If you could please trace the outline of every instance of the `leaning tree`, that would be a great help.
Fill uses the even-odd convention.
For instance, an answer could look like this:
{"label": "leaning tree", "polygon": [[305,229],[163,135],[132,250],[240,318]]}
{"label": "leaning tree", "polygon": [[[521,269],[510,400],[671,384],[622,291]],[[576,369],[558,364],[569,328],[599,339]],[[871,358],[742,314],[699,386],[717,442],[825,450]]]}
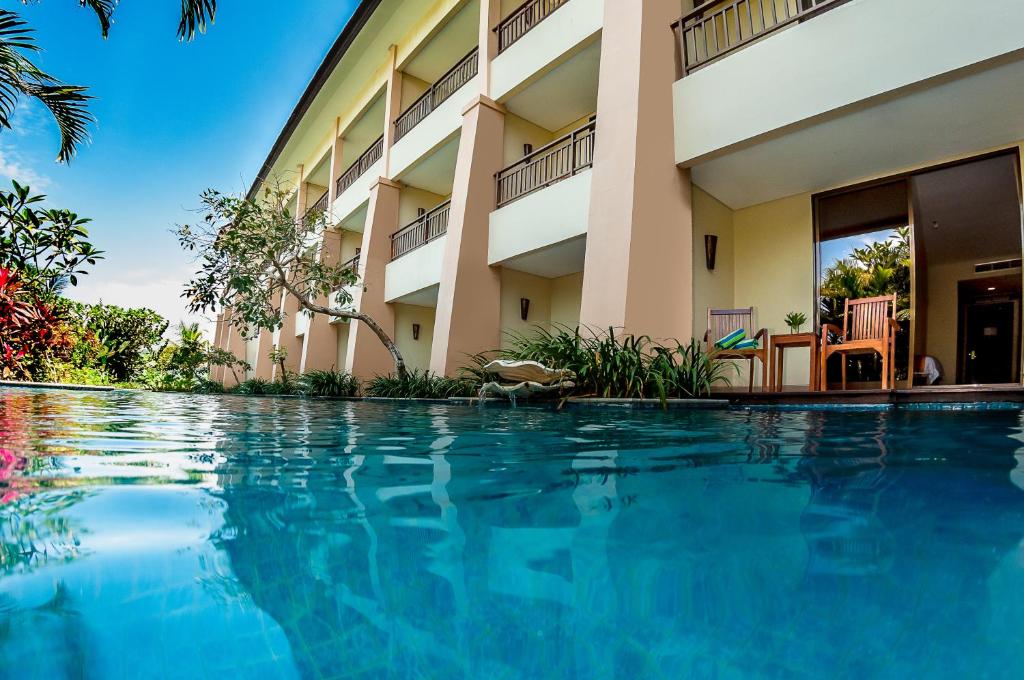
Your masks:
{"label": "leaning tree", "polygon": [[354,268],[338,263],[337,253],[328,253],[325,238],[330,227],[328,217],[320,210],[299,218],[289,208],[289,194],[279,187],[271,187],[255,198],[233,196],[209,189],[201,195],[203,220],[193,225],[180,225],[176,230],[181,247],[195,255],[197,273],[186,285],[183,295],[193,313],[229,311],[228,322],[246,338],[262,330],[272,331],[282,328],[285,317],[283,301],[286,295],[293,296],[301,309],[311,313],[363,323],[378,337],[393,359],[397,376],[407,375],[405,362],[393,339],[373,318],[352,308],[353,298],[348,289],[359,281]]}

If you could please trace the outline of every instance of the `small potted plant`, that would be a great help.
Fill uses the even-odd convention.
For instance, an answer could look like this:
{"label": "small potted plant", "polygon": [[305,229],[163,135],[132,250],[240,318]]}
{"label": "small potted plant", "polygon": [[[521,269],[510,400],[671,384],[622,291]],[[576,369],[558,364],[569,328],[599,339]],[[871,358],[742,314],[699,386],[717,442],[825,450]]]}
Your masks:
{"label": "small potted plant", "polygon": [[803,313],[794,311],[787,314],[784,320],[791,333],[795,334],[800,332],[800,328],[807,321],[806,317]]}

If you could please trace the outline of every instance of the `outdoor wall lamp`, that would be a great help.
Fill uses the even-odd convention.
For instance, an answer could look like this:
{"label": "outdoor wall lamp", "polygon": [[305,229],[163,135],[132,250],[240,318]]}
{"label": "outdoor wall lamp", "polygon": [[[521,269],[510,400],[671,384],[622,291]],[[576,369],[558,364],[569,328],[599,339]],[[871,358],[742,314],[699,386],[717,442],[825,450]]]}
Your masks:
{"label": "outdoor wall lamp", "polygon": [[525,322],[528,318],[529,311],[530,305],[530,300],[527,298],[521,298],[520,303],[521,319]]}
{"label": "outdoor wall lamp", "polygon": [[421,326],[417,323],[413,323],[412,328],[413,340],[418,340],[420,335],[420,330]]}
{"label": "outdoor wall lamp", "polygon": [[718,236],[710,234],[704,236],[705,244],[706,265],[708,270],[713,271],[715,267],[717,250]]}

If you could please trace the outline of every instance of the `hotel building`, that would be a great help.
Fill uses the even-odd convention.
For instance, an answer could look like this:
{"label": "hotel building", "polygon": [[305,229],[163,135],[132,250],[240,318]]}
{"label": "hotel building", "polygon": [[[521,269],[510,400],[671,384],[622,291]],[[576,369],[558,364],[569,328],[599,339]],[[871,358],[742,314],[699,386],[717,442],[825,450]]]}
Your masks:
{"label": "hotel building", "polygon": [[[452,375],[470,354],[501,346],[506,331],[577,324],[682,340],[705,335],[708,308],[753,308],[756,325],[781,334],[786,313],[800,311],[816,324],[820,274],[840,245],[882,239],[892,228],[911,227],[910,356],[933,358],[944,367],[945,383],[1021,381],[1021,147],[1024,133],[1024,2],[988,0],[979,8],[951,0],[687,0],[384,0],[363,0],[314,76],[261,168],[252,192],[268,182],[290,185],[295,215],[322,208],[333,226],[324,255],[355,267],[361,278],[352,304],[378,321],[395,339],[410,367]],[[286,346],[291,371],[340,368],[365,378],[392,370],[391,358],[368,327],[304,315],[285,297],[286,325],[247,342],[227,323],[217,323],[216,343],[252,363],[255,376],[271,377],[270,348]],[[788,359],[784,383],[807,383],[807,361]]]}

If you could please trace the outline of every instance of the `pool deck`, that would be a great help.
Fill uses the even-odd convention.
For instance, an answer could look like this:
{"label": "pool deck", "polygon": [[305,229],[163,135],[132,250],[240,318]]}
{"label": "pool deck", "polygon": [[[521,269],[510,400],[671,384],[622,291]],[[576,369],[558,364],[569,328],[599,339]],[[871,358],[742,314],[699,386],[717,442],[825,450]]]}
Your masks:
{"label": "pool deck", "polygon": [[819,405],[868,405],[889,404],[893,405],[943,403],[1024,403],[1024,386],[1014,385],[959,385],[924,387],[890,390],[870,389],[815,391],[808,391],[804,388],[787,388],[780,392],[749,392],[735,388],[718,389],[713,392],[713,397],[728,400],[730,404],[739,406],[812,404]]}

